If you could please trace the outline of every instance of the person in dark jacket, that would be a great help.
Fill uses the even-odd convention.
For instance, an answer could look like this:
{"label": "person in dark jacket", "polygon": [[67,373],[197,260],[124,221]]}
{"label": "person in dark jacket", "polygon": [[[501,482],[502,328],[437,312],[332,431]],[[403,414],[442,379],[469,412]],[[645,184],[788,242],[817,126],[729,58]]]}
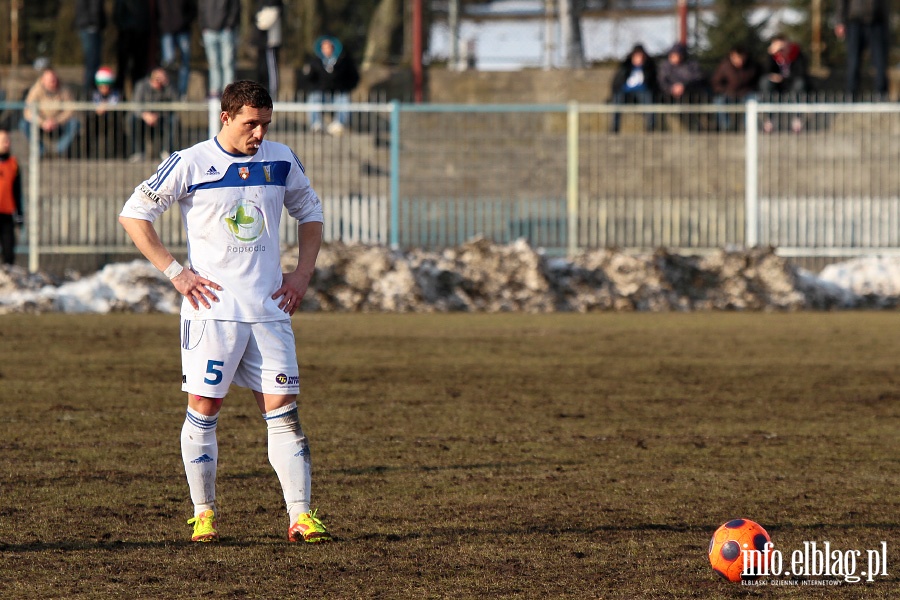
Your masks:
{"label": "person in dark jacket", "polygon": [[707,92],[706,78],[698,61],[688,56],[686,45],[676,42],[668,52],[666,59],[658,68],[658,81],[663,101],[673,103],[695,101]]}
{"label": "person in dark jacket", "polygon": [[[669,104],[685,104],[708,101],[708,86],[706,78],[698,61],[688,55],[687,48],[684,44],[676,43],[669,50],[665,60],[660,63],[658,70],[658,79],[661,102]],[[705,121],[701,114],[687,110],[680,115],[680,121],[690,129],[695,130],[703,129]]]}
{"label": "person in dark jacket", "polygon": [[[741,103],[755,96],[761,72],[761,68],[744,46],[735,45],[730,50],[728,55],[721,60],[713,74],[710,81],[711,87],[714,94],[714,103],[720,105]],[[719,130],[729,130],[731,126],[731,114],[727,112],[719,112],[717,116]]]}
{"label": "person in dark jacket", "polygon": [[256,29],[255,44],[257,48],[257,81],[266,86],[272,98],[277,101],[279,88],[279,55],[282,42],[282,15],[283,5],[282,0],[256,0],[255,7],[254,23]]}
{"label": "person in dark jacket", "polygon": [[[658,95],[658,80],[655,62],[646,52],[642,44],[637,44],[620,64],[614,76],[612,86],[612,102],[617,105],[629,103],[648,104],[654,103]],[[645,117],[645,130],[649,132],[655,128],[655,113],[647,113]],[[611,132],[618,133],[620,128],[621,114],[617,112],[613,117]]]}
{"label": "person in dark jacket", "polygon": [[888,89],[887,66],[888,62],[890,29],[889,21],[890,9],[888,0],[836,0],[835,33],[839,39],[846,40],[847,54],[846,92],[854,98],[858,98],[860,79],[860,65],[863,52],[868,48],[875,71],[875,93],[886,96]]}
{"label": "person in dark jacket", "polygon": [[209,70],[208,85],[208,95],[212,98],[218,97],[225,86],[235,80],[235,45],[240,24],[240,0],[199,0],[199,23]]}
{"label": "person in dark jacket", "polygon": [[186,98],[189,84],[191,52],[191,28],[196,15],[196,6],[194,0],[155,0],[159,19],[161,62],[163,67],[177,74],[176,85],[178,96],[182,99]]}
{"label": "person in dark jacket", "polygon": [[[759,90],[768,98],[777,100],[798,101],[801,95],[808,90],[808,74],[807,61],[800,45],[790,40],[785,35],[779,34],[772,37],[767,48],[768,60],[768,71],[760,78]],[[803,128],[803,121],[800,115],[793,115],[791,119],[790,129],[798,134]],[[774,131],[777,119],[773,119],[773,115],[766,117],[763,123],[763,130],[767,133]]]}
{"label": "person in dark jacket", "polygon": [[94,75],[100,66],[103,41],[103,34],[107,21],[103,0],[77,0],[76,4],[75,25],[78,30],[83,52],[84,69],[82,94],[88,99],[94,89]]}
{"label": "person in dark jacket", "polygon": [[134,86],[149,73],[150,34],[151,24],[150,9],[148,0],[115,0],[113,18],[117,33],[117,54],[116,77],[114,87],[127,96],[128,92],[125,81],[130,80],[130,85]]}
{"label": "person in dark jacket", "polygon": [[[349,104],[350,92],[359,84],[360,76],[353,58],[337,38],[330,36],[322,36],[314,43],[314,55],[303,69],[310,89],[308,101],[315,104],[328,103],[339,105]],[[334,135],[341,135],[349,123],[349,112],[340,105],[334,118],[328,127],[328,132]],[[311,131],[321,131],[323,127],[323,118],[321,109],[311,112]]]}

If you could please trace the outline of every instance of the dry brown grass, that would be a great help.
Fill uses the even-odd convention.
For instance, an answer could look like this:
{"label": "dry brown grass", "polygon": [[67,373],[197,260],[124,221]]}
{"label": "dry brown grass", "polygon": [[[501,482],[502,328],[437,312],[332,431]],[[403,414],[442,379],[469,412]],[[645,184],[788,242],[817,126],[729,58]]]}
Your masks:
{"label": "dry brown grass", "polygon": [[[172,316],[6,316],[0,322],[0,598],[483,598],[892,598],[897,596],[900,383],[896,313],[798,314],[396,315],[305,314],[295,319],[304,389],[300,414],[314,451],[314,501],[338,539],[331,545],[299,546],[284,542],[287,524],[278,483],[267,462],[264,426],[247,391],[233,390],[219,419],[221,544],[191,545],[186,520],[191,511],[177,443],[185,406],[179,389],[178,322]],[[856,550],[889,544],[889,578],[831,588],[748,588],[718,580],[705,562],[707,539],[718,524],[741,515],[766,525],[778,547],[791,551],[808,539]]]}

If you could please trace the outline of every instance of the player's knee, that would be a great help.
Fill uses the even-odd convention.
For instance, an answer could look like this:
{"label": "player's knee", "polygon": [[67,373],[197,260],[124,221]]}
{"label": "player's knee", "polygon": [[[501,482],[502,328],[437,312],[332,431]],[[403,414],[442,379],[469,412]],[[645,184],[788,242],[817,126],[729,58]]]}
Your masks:
{"label": "player's knee", "polygon": [[223,398],[212,398],[200,396],[192,394],[188,394],[188,405],[194,410],[206,416],[215,416],[220,410],[223,402]]}

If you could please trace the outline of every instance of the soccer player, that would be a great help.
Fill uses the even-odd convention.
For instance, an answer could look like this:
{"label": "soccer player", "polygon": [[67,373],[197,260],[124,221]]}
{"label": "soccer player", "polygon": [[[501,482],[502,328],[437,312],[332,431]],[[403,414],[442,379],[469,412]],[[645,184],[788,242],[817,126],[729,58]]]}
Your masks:
{"label": "soccer player", "polygon": [[[264,140],[272,120],[273,102],[266,88],[254,81],[238,81],[227,86],[221,95],[221,130],[214,138],[170,155],[151,177],[137,186],[118,219],[143,255],[170,279],[175,288],[184,296],[181,313],[182,390],[188,393],[187,415],[181,433],[182,455],[194,510],[192,541],[217,541],[215,485],[218,452],[216,434],[218,412],[231,382],[252,390],[267,426],[269,459],[281,483],[290,518],[289,541],[323,542],[332,538],[310,505],[311,469],[309,447],[298,418],[299,370],[290,318],[307,292],[322,239],[323,210],[299,159],[287,146]],[[164,246],[152,224],[168,208],[178,203],[187,234],[189,267],[183,267]],[[281,272],[279,228],[283,209],[299,223],[299,258],[295,271]]]}

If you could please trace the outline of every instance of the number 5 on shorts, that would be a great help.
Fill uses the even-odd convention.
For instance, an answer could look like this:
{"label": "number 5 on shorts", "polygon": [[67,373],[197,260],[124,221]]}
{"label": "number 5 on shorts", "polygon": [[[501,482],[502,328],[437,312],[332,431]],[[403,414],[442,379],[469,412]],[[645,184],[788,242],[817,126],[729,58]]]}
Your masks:
{"label": "number 5 on shorts", "polygon": [[204,383],[210,385],[218,385],[223,379],[223,374],[220,368],[225,365],[223,361],[209,360],[207,366],[206,372],[209,376],[204,379]]}

